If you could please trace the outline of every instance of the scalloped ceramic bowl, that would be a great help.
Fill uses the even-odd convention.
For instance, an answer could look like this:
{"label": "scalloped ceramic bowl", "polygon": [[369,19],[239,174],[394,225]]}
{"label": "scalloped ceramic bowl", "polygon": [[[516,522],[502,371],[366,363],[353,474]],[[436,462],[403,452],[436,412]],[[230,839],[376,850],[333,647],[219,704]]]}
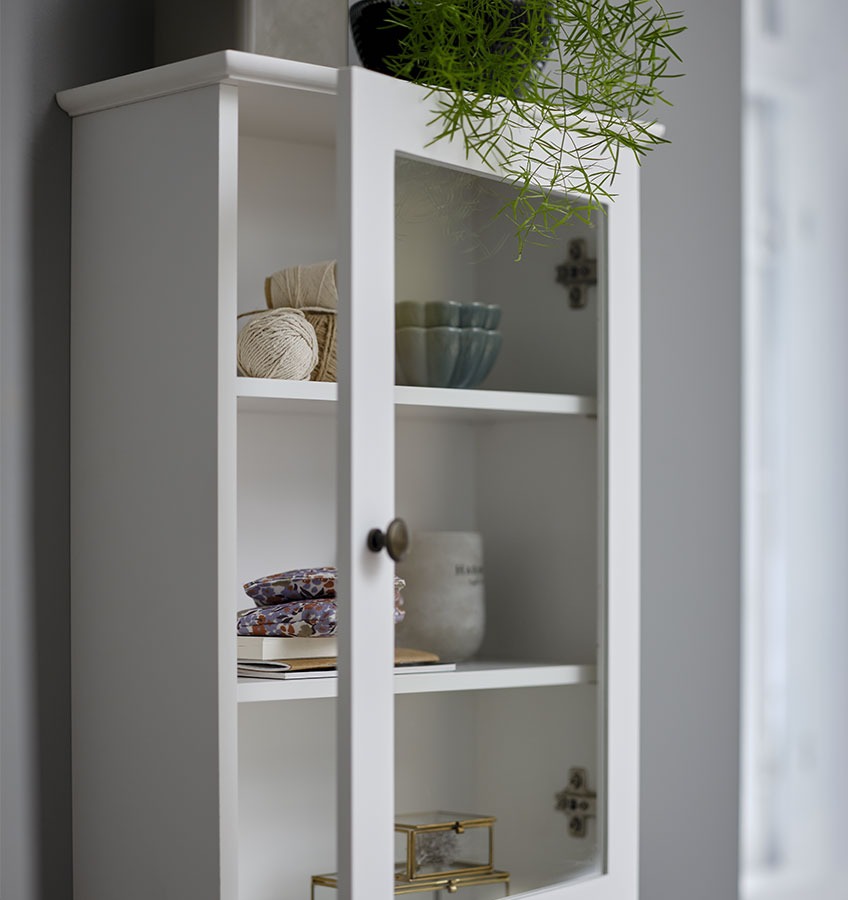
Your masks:
{"label": "scalloped ceramic bowl", "polygon": [[417,386],[463,388],[471,388],[479,385],[489,373],[497,357],[502,341],[500,332],[471,327],[463,328],[444,326],[427,327],[413,326],[401,326],[396,329],[396,352],[399,383]]}
{"label": "scalloped ceramic bowl", "polygon": [[456,386],[471,388],[481,384],[489,374],[498,356],[502,342],[502,336],[499,331],[489,330],[484,330],[483,347],[475,362],[474,368],[468,381]]}
{"label": "scalloped ceramic bowl", "polygon": [[402,301],[396,304],[395,314],[397,327],[413,326],[424,327],[437,327],[442,326],[459,327],[462,308],[462,304],[452,301],[430,301],[426,302],[408,301]]}
{"label": "scalloped ceramic bowl", "polygon": [[421,327],[433,327],[444,326],[465,328],[470,327],[494,330],[499,326],[501,311],[498,305],[475,302],[462,303],[454,301],[429,301],[423,302],[409,300],[396,303],[395,309],[396,327],[416,326]]}
{"label": "scalloped ceramic bowl", "polygon": [[500,316],[500,310],[499,306],[475,302],[460,304],[460,327],[482,328],[488,330],[495,330],[499,324]]}

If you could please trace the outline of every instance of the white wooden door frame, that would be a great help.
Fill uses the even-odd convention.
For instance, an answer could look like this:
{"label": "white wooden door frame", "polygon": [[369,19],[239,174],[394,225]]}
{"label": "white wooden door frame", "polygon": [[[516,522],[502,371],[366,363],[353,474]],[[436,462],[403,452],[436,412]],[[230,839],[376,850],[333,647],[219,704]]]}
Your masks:
{"label": "white wooden door frame", "polygon": [[[339,71],[338,179],[340,194],[339,323],[340,477],[339,553],[341,590],[352,598],[340,641],[338,842],[341,897],[350,900],[392,897],[394,739],[391,615],[373,602],[375,597],[391,598],[391,565],[387,556],[376,557],[366,550],[365,537],[371,527],[384,527],[394,514],[393,304],[394,282],[394,175],[396,154],[422,158],[456,169],[487,174],[474,160],[467,159],[460,141],[429,145],[432,102],[420,88],[419,103],[409,103],[410,85],[357,67]],[[572,882],[527,895],[576,900],[635,900],[638,891],[639,523],[639,221],[638,170],[635,160],[622,159],[616,186],[619,196],[607,213],[607,300],[603,337],[599,412],[603,426],[602,492],[606,494],[605,569],[600,575],[600,590],[616,600],[601,611],[602,635],[599,663],[605,755],[601,821],[604,849],[602,875],[578,884]]]}

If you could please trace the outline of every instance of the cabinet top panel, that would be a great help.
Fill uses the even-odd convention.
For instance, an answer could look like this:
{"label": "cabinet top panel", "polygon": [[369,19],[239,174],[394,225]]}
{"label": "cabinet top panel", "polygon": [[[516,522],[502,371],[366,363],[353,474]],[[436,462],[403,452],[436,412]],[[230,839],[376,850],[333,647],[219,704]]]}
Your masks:
{"label": "cabinet top panel", "polygon": [[[309,144],[332,146],[336,143],[336,103],[339,69],[240,51],[226,50],[58,92],[56,101],[70,116],[75,117],[188,91],[219,85],[229,85],[238,89],[238,130],[243,135]],[[400,95],[407,112],[427,98],[428,88],[359,68],[353,67],[374,80],[373,87],[384,106]],[[429,146],[432,136],[426,124],[431,117],[430,104],[424,104],[406,125],[421,141],[410,143],[416,153]],[[469,161],[460,141],[454,147],[442,148],[446,156],[441,162],[462,169],[478,170],[482,167]],[[482,169],[490,171],[491,162]],[[663,133],[656,125],[652,130]]]}
{"label": "cabinet top panel", "polygon": [[237,51],[227,50],[63,91],[57,94],[58,104],[72,117],[217,84],[234,85],[239,88],[239,128],[242,133],[263,137],[293,136],[292,131],[296,130],[298,139],[309,142],[333,143],[335,130],[335,101],[338,69]]}

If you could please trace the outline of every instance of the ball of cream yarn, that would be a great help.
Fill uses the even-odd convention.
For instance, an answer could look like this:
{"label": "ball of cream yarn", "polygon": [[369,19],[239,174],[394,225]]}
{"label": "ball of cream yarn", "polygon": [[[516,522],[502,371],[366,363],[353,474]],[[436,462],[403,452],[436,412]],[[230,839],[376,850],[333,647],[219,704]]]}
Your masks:
{"label": "ball of cream yarn", "polygon": [[318,362],[319,354],[318,341],[315,330],[299,310],[283,308],[246,314],[254,316],[242,329],[238,337],[237,352],[238,364],[242,374],[251,377],[293,380],[307,380]]}
{"label": "ball of cream yarn", "polygon": [[265,279],[265,289],[266,301],[269,308],[283,307],[304,309],[336,311],[338,304],[338,297],[336,280],[337,264],[335,260],[331,260],[304,266],[294,266],[279,270]]}

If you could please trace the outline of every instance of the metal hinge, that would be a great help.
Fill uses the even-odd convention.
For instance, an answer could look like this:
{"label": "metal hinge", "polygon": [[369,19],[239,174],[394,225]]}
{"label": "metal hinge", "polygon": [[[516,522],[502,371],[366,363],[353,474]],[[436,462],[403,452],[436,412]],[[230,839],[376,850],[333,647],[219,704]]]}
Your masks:
{"label": "metal hinge", "polygon": [[569,771],[568,785],[555,796],[555,808],[568,816],[568,824],[569,834],[574,837],[584,837],[587,832],[587,819],[596,815],[597,793],[588,789],[588,770],[581,767],[572,767]]}
{"label": "metal hinge", "polygon": [[597,259],[589,258],[585,239],[572,239],[568,245],[568,259],[556,268],[556,281],[567,288],[570,308],[577,309],[585,307],[588,301],[588,287],[597,285]]}

